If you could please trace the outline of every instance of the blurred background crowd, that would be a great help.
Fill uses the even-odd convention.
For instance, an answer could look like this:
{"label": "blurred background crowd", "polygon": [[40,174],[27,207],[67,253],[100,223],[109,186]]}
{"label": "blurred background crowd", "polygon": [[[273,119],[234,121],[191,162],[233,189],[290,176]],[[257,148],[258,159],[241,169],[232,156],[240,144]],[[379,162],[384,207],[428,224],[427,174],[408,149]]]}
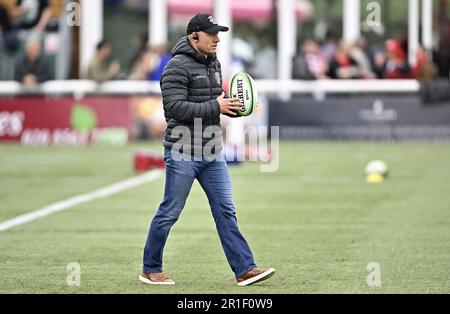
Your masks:
{"label": "blurred background crowd", "polygon": [[[175,42],[184,34],[186,18],[193,13],[202,10],[200,1],[192,1],[191,12],[178,12],[176,6],[181,1],[169,1],[170,26],[169,27],[169,42],[153,46],[148,45],[148,0],[104,0],[104,37],[98,45],[86,72],[79,73],[79,28],[70,28],[69,38],[62,35],[66,31],[62,17],[67,4],[64,0],[0,0],[0,80],[15,80],[27,85],[31,85],[54,79],[74,79],[85,78],[100,82],[117,79],[143,80],[158,81],[165,66],[170,59],[170,51]],[[433,1],[434,17],[433,32],[434,36],[433,51],[428,51],[421,47],[417,50],[415,65],[408,62],[407,18],[404,13],[409,3],[405,0],[392,1],[378,0],[382,8],[382,27],[372,28],[363,25],[361,37],[353,43],[342,40],[342,0],[299,0],[296,5],[299,11],[297,23],[297,51],[292,61],[292,78],[301,80],[332,79],[410,79],[429,80],[439,77],[449,78],[450,68],[450,8],[448,0],[437,0]],[[277,79],[276,1],[271,1],[273,9],[264,19],[249,11],[248,16],[234,17],[232,47],[233,71],[244,70],[260,79]],[[368,1],[362,0],[361,9],[365,10]]]}

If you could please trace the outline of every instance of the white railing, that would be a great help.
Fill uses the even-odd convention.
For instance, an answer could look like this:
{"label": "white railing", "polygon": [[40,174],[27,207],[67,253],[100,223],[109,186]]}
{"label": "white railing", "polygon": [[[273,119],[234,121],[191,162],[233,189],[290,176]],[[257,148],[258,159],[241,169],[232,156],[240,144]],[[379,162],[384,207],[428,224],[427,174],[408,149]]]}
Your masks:
{"label": "white railing", "polygon": [[[420,87],[420,83],[415,80],[328,80],[308,81],[290,80],[286,81],[280,80],[256,80],[256,85],[260,93],[282,93],[305,94],[312,94],[320,92],[324,93],[343,94],[378,93],[415,93],[419,91]],[[98,94],[102,95],[106,94],[121,95],[146,94],[161,94],[159,82],[137,81],[111,81],[99,84],[93,81],[85,80],[68,80],[66,81],[49,81],[33,88],[27,88],[16,82],[10,81],[0,81],[0,96],[8,96],[34,94],[72,94],[80,98],[86,94]]]}
{"label": "white railing", "polygon": [[20,94],[22,91],[23,93],[23,88],[21,84],[17,82],[13,81],[0,81],[0,96],[3,95],[11,95]]}
{"label": "white railing", "polygon": [[161,92],[158,82],[138,81],[110,81],[99,84],[94,81],[88,80],[65,80],[63,81],[49,81],[34,87],[26,87],[17,82],[11,81],[0,81],[0,96],[13,96],[35,94],[51,95],[66,94],[72,94],[77,97],[81,97],[87,94],[113,94],[117,95],[148,94],[160,94]]}
{"label": "white railing", "polygon": [[[94,81],[86,80],[68,80],[66,81],[49,81],[42,84],[37,88],[38,93],[39,91],[45,94],[75,94],[73,95],[92,93],[96,93],[98,89],[98,85]],[[1,90],[1,84],[0,87]],[[27,91],[27,89],[24,90]]]}
{"label": "white railing", "polygon": [[259,92],[274,93],[285,92],[299,94],[307,94],[321,92],[339,94],[343,93],[347,94],[370,93],[414,93],[419,91],[420,87],[420,83],[415,80],[324,80],[310,81],[290,80],[286,81],[266,80],[260,80],[255,82]]}
{"label": "white railing", "polygon": [[161,92],[159,82],[155,81],[150,82],[148,81],[110,81],[104,83],[99,86],[99,92],[105,94],[144,94],[148,93],[153,94],[160,94]]}

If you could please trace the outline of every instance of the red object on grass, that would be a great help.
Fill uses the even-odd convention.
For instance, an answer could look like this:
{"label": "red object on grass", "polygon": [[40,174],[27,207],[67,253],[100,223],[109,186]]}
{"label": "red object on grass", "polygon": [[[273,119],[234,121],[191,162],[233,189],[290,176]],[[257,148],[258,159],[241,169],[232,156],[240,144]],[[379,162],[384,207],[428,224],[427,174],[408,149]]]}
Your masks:
{"label": "red object on grass", "polygon": [[148,171],[154,169],[164,169],[165,167],[165,162],[162,156],[150,152],[144,151],[137,151],[134,156],[134,170],[138,173],[140,173]]}

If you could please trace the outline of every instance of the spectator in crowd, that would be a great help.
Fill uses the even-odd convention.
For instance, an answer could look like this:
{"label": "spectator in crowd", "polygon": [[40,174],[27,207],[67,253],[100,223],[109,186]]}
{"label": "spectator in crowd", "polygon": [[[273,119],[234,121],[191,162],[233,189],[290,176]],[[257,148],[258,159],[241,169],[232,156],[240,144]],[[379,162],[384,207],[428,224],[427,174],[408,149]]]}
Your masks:
{"label": "spectator in crowd", "polygon": [[404,47],[400,41],[391,39],[385,42],[385,49],[387,53],[387,60],[384,69],[384,73],[383,78],[388,79],[413,79],[415,76],[413,71],[409,65],[406,51]]}
{"label": "spectator in crowd", "polygon": [[352,44],[349,43],[343,40],[340,41],[339,47],[336,53],[332,59],[330,63],[329,70],[329,76],[334,79],[356,79],[362,77],[362,72],[357,63],[351,56]]}
{"label": "spectator in crowd", "polygon": [[20,82],[29,87],[35,86],[37,84],[52,79],[52,74],[50,68],[50,63],[43,57],[41,53],[41,49],[39,40],[33,38],[27,43],[26,48],[26,53],[24,58],[18,62],[15,68],[15,80]]}
{"label": "spectator in crowd", "polygon": [[47,25],[51,17],[51,8],[48,0],[17,0],[16,5],[12,9],[12,14],[14,18],[16,23],[20,29],[40,31],[43,31]]}
{"label": "spectator in crowd", "polygon": [[308,39],[301,45],[300,52],[293,60],[293,78],[295,79],[308,80],[323,79],[327,78],[328,66],[326,59],[321,55],[320,51],[320,47],[316,41]]}
{"label": "spectator in crowd", "polygon": [[0,36],[2,36],[3,46],[7,51],[12,52],[16,52],[19,46],[19,42],[13,28],[12,21],[9,14],[7,7],[0,1]]}
{"label": "spectator in crowd", "polygon": [[361,72],[360,74],[361,78],[372,79],[376,77],[375,73],[372,71],[372,67],[370,59],[370,51],[369,51],[367,39],[361,36],[355,43],[352,48],[350,55],[352,59],[356,62]]}
{"label": "spectator in crowd", "polygon": [[439,31],[440,35],[439,43],[439,47],[436,53],[436,58],[438,70],[439,77],[450,79],[450,20],[443,19],[440,23]]}
{"label": "spectator in crowd", "polygon": [[18,32],[22,30],[34,32],[38,33],[44,31],[51,17],[52,12],[48,0],[15,0],[7,6],[5,0],[0,2],[0,30],[3,34],[3,43],[6,50],[13,53],[16,52],[20,45],[20,42]]}
{"label": "spectator in crowd", "polygon": [[9,13],[6,6],[0,1],[0,31],[4,32],[5,31],[9,31],[11,28],[11,21],[9,15]]}
{"label": "spectator in crowd", "polygon": [[246,39],[238,37],[234,37],[232,41],[232,67],[231,73],[236,73],[241,71],[245,71],[249,73],[255,78],[255,73],[252,73],[253,69],[251,66],[255,59],[255,51],[254,47]]}
{"label": "spectator in crowd", "polygon": [[139,57],[134,63],[133,67],[131,69],[128,79],[133,80],[146,80],[151,72],[156,67],[158,57],[150,48],[146,48],[146,49]]}
{"label": "spectator in crowd", "polygon": [[168,62],[170,61],[171,57],[170,53],[167,52],[165,43],[160,45],[156,45],[150,48],[146,48],[146,49],[136,61],[132,69],[128,78],[132,80],[142,80],[159,81],[163,71]]}
{"label": "spectator in crowd", "polygon": [[148,75],[148,80],[153,81],[158,81],[160,80],[165,67],[172,57],[170,53],[167,48],[167,44],[159,44],[151,47],[152,54],[153,53],[156,57],[154,67],[153,67]]}
{"label": "spectator in crowd", "polygon": [[321,48],[321,53],[324,58],[329,62],[332,60],[338,49],[338,39],[334,33],[330,31],[326,33],[325,41]]}
{"label": "spectator in crowd", "polygon": [[257,49],[255,52],[255,57],[253,63],[252,70],[255,78],[266,79],[277,79],[277,53],[276,49],[270,42],[269,38],[262,38],[262,45],[261,49]]}
{"label": "spectator in crowd", "polygon": [[9,52],[16,52],[19,47],[19,42],[13,28],[12,21],[8,8],[4,0],[0,0],[0,40],[3,42],[0,45],[5,50]]}
{"label": "spectator in crowd", "polygon": [[139,37],[137,44],[137,48],[131,59],[130,63],[129,64],[130,74],[131,74],[141,61],[142,57],[148,52],[148,35],[149,34],[145,33]]}
{"label": "spectator in crowd", "polygon": [[384,77],[384,73],[386,65],[387,60],[387,56],[385,51],[382,49],[378,49],[374,51],[372,61],[371,63],[372,69],[377,79],[383,79]]}
{"label": "spectator in crowd", "polygon": [[417,56],[417,61],[416,65],[413,70],[414,76],[417,79],[421,81],[430,81],[434,79],[435,77],[436,69],[433,63],[428,56],[428,55],[424,47],[420,46],[418,47]]}
{"label": "spectator in crowd", "polygon": [[97,46],[97,51],[90,63],[88,69],[87,78],[94,81],[98,82],[102,82],[110,80],[116,78],[120,71],[120,63],[116,61],[110,61],[112,50],[111,43],[103,39]]}

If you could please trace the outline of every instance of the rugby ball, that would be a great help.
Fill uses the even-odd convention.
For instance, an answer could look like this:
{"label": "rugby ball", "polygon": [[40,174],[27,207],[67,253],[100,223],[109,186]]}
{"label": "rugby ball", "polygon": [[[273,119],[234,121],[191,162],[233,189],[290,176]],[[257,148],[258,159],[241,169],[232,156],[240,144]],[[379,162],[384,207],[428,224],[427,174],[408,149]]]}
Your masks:
{"label": "rugby ball", "polygon": [[252,77],[248,73],[242,72],[237,72],[233,77],[230,84],[230,98],[239,98],[241,105],[241,110],[237,111],[237,115],[243,117],[251,115],[257,106],[258,104],[258,95],[255,83]]}

